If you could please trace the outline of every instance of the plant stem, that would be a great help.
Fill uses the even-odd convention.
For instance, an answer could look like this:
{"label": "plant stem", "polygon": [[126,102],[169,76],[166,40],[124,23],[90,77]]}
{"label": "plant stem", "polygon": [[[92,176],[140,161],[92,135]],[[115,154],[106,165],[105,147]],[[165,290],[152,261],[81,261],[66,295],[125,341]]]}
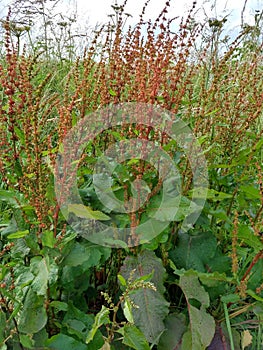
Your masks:
{"label": "plant stem", "polygon": [[225,319],[228,332],[230,341],[230,344],[231,350],[235,350],[234,348],[234,344],[232,332],[231,327],[229,316],[228,310],[227,308],[227,304],[223,302],[223,306],[225,315]]}

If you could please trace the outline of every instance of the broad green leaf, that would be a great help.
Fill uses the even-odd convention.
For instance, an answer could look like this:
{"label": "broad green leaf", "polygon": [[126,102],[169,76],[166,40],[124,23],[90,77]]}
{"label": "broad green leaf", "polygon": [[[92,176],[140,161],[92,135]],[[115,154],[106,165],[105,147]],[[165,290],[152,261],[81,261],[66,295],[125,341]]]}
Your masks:
{"label": "broad green leaf", "polygon": [[165,328],[166,328],[160,339],[160,341],[158,345],[158,350],[164,350],[179,349],[180,345],[182,341],[183,334],[184,334],[187,328],[186,325],[186,319],[184,315],[185,314],[170,314],[165,321]]}
{"label": "broad green leaf", "polygon": [[145,278],[145,276],[151,277],[151,280],[159,292],[162,294],[166,291],[163,284],[165,278],[166,272],[165,268],[163,267],[162,260],[156,256],[154,252],[149,250],[144,250],[136,257],[126,257],[126,258],[121,269],[121,275],[125,278],[126,282],[129,279],[131,271],[135,270],[133,277],[133,279]]}
{"label": "broad green leaf", "polygon": [[83,343],[67,335],[63,334],[60,333],[52,337],[46,341],[46,345],[47,345],[49,349],[54,350],[87,350],[87,346]]}
{"label": "broad green leaf", "polygon": [[[232,196],[234,195],[223,192],[220,192],[213,189],[207,189],[207,192],[200,192],[200,196],[198,191],[197,193],[196,191],[196,198],[204,198],[209,199],[213,201],[223,201],[221,200],[232,198]],[[192,191],[189,192],[192,193]]]}
{"label": "broad green leaf", "polygon": [[58,301],[53,301],[50,303],[50,307],[53,307],[60,311],[67,311],[68,309],[68,304],[64,302]]}
{"label": "broad green leaf", "polygon": [[109,309],[104,306],[103,305],[99,313],[97,314],[96,314],[94,323],[92,328],[88,334],[86,340],[86,344],[90,343],[93,339],[97,331],[101,326],[110,322],[109,317]]}
{"label": "broad green leaf", "polygon": [[42,243],[45,246],[50,248],[54,248],[54,246],[56,242],[56,240],[54,236],[54,232],[52,231],[47,230],[43,232],[41,237]]}
{"label": "broad green leaf", "polygon": [[0,200],[8,202],[12,207],[16,208],[20,208],[20,204],[24,204],[24,198],[22,194],[14,191],[8,190],[2,190],[1,188],[0,193]]}
{"label": "broad green leaf", "polygon": [[29,230],[24,230],[26,231],[18,231],[10,234],[6,237],[9,239],[23,238],[24,237],[28,234],[29,234]]}
{"label": "broad green leaf", "polygon": [[[68,309],[64,318],[62,322],[63,329],[67,329],[67,333],[73,336],[83,343],[85,343],[86,338],[94,323],[95,318],[93,314],[88,314],[80,310],[73,305],[71,301],[68,304]],[[95,335],[93,339],[86,347],[89,350],[96,350],[101,348],[104,343],[103,337],[99,329]]]}
{"label": "broad green leaf", "polygon": [[227,294],[229,295],[225,295],[221,297],[221,301],[224,303],[228,304],[229,303],[235,303],[239,301],[240,301],[240,299],[239,295],[235,294]]}
{"label": "broad green leaf", "polygon": [[162,221],[147,217],[146,221],[140,224],[136,230],[136,234],[140,237],[140,241],[141,245],[143,243],[150,242],[167,228],[170,223],[170,221]]}
{"label": "broad green leaf", "polygon": [[82,205],[83,204],[69,204],[68,207],[68,211],[73,213],[78,217],[86,219],[98,220],[105,221],[110,220],[110,217],[103,213],[103,212],[96,210],[97,211],[93,211],[90,207]]}
{"label": "broad green leaf", "polygon": [[[153,198],[148,206],[147,211],[148,215],[156,220],[163,221],[181,221],[185,219],[185,217],[199,209],[199,207],[190,201],[187,197],[181,196],[174,198],[168,198],[162,203],[162,196],[158,195]],[[191,204],[191,209],[189,208]]]}
{"label": "broad green leaf", "polygon": [[28,285],[32,282],[35,276],[30,272],[30,268],[28,267],[23,267],[25,268],[21,271],[19,271],[19,276],[17,277],[16,284],[18,286],[21,288],[23,288]]}
{"label": "broad green leaf", "polygon": [[30,334],[36,333],[42,329],[46,325],[47,321],[47,316],[45,306],[45,297],[40,295],[34,292],[32,288],[30,288],[27,293],[21,313],[18,324],[18,329],[21,333]]}
{"label": "broad green leaf", "polygon": [[67,311],[63,319],[62,323],[63,327],[67,329],[67,333],[73,335],[83,342],[84,344],[89,331],[90,330],[91,330],[95,319],[93,314],[87,314],[75,307],[72,302],[69,302],[67,306]]}
{"label": "broad green leaf", "polygon": [[215,210],[209,210],[209,214],[219,219],[218,221],[225,221],[230,224],[233,222],[231,220],[227,214],[226,210],[222,208],[219,208]]}
{"label": "broad green leaf", "polygon": [[20,334],[19,337],[21,343],[23,347],[27,348],[28,349],[34,349],[34,342],[31,337],[31,336],[23,334]]}
{"label": "broad green leaf", "polygon": [[261,197],[260,191],[259,188],[257,188],[251,185],[249,186],[242,185],[244,186],[240,186],[239,191],[245,193],[246,198],[251,199],[260,199]]}
{"label": "broad green leaf", "polygon": [[144,276],[149,276],[153,273],[152,281],[157,289],[157,291],[150,289],[140,289],[130,293],[130,298],[135,304],[139,306],[139,309],[133,309],[132,314],[135,326],[139,328],[144,334],[148,342],[153,344],[157,344],[161,335],[165,328],[163,321],[168,314],[169,310],[168,308],[169,304],[163,296],[164,290],[163,282],[165,274],[165,270],[160,259],[151,251],[146,250],[141,252],[137,257],[130,257],[126,258],[123,266],[121,269],[121,273],[127,281],[132,270],[136,269],[136,270],[133,276],[134,280],[139,279]]}
{"label": "broad green leaf", "polygon": [[178,241],[176,246],[173,250],[169,252],[169,256],[177,268],[192,269],[202,272],[206,272],[213,258],[215,257],[217,249],[217,241],[215,237],[212,233],[209,232],[198,235],[193,236],[186,233],[180,233],[178,236]]}
{"label": "broad green leaf", "polygon": [[259,237],[255,235],[251,227],[247,225],[243,224],[240,224],[238,228],[238,239],[249,246],[257,253],[262,249],[263,249],[263,244]]}
{"label": "broad green leaf", "polygon": [[205,349],[211,342],[213,338],[215,331],[215,323],[214,319],[206,310],[209,306],[209,295],[201,285],[196,275],[190,271],[187,271],[184,275],[180,277],[179,285],[183,292],[185,296],[188,307],[189,319],[190,323],[191,335],[191,344],[190,349],[201,350]]}
{"label": "broad green leaf", "polygon": [[46,294],[48,284],[49,276],[49,262],[45,256],[44,258],[38,257],[34,257],[31,261],[30,268],[31,266],[31,271],[35,276],[34,280],[32,282],[32,289],[38,294],[36,295],[41,295],[45,296]]}
{"label": "broad green leaf", "polygon": [[118,333],[122,334],[123,338],[123,344],[127,345],[133,349],[140,350],[150,350],[149,344],[148,343],[144,335],[136,326],[132,325],[125,325],[124,327],[119,329]]}
{"label": "broad green leaf", "polygon": [[80,243],[76,242],[73,247],[69,254],[68,254],[64,260],[64,265],[72,266],[76,266],[84,264],[91,266],[89,267],[96,266],[99,264],[102,259],[103,261],[109,257],[111,251],[110,248],[104,247],[86,242]]}

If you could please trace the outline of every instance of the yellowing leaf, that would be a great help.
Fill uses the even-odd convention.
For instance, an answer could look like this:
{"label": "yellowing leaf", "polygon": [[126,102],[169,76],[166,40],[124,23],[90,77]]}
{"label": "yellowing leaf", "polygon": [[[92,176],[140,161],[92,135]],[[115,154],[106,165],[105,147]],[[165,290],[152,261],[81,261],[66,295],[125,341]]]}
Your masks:
{"label": "yellowing leaf", "polygon": [[244,330],[243,334],[242,335],[242,350],[243,350],[252,343],[252,336],[248,330]]}
{"label": "yellowing leaf", "polygon": [[29,230],[24,230],[26,231],[18,231],[14,233],[9,234],[7,237],[9,239],[23,238],[25,236],[29,233]]}
{"label": "yellowing leaf", "polygon": [[100,211],[94,211],[89,207],[82,204],[69,204],[68,207],[68,211],[73,213],[77,216],[81,218],[88,219],[99,220],[103,221],[110,220],[110,217]]}

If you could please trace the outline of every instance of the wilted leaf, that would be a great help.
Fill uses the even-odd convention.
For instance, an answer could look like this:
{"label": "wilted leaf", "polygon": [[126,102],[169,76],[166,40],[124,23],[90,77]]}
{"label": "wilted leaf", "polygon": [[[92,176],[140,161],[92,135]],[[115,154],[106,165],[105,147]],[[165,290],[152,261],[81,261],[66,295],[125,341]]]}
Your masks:
{"label": "wilted leaf", "polygon": [[250,332],[248,331],[250,330],[244,330],[242,334],[242,350],[243,350],[252,343],[253,338]]}

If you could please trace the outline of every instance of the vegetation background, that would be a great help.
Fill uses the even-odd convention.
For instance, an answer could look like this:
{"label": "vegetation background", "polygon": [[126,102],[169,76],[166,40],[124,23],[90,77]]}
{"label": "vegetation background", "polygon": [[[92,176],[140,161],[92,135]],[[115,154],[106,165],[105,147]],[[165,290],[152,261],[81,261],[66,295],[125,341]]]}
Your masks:
{"label": "vegetation background", "polygon": [[[0,169],[0,349],[55,349],[59,350],[140,349],[232,349],[262,349],[263,291],[263,174],[263,146],[262,12],[255,12],[253,26],[242,22],[236,39],[224,35],[227,18],[207,18],[201,23],[195,20],[196,2],[185,18],[169,18],[169,0],[156,20],[143,21],[148,0],[135,27],[126,29],[125,3],[113,5],[110,22],[89,32],[83,35],[72,30],[76,18],[55,13],[46,8],[47,0],[17,1],[6,18],[1,20],[2,27],[0,59],[0,148],[1,152]],[[56,161],[63,151],[61,144],[72,128],[85,117],[105,107],[127,102],[146,103],[163,108],[185,122],[197,137],[207,161],[209,180],[209,187],[204,206],[197,222],[186,232],[181,228],[191,202],[193,175],[183,149],[165,133],[134,124],[108,129],[88,144],[77,170],[78,190],[86,209],[72,204],[68,209],[69,218],[82,218],[80,227],[71,226],[61,213],[54,189],[54,178],[59,172]],[[162,232],[152,239],[152,232],[145,232],[144,241],[132,247],[124,243],[118,248],[96,245],[83,237],[88,220],[109,221],[119,227],[133,227],[150,219],[162,202],[162,184],[154,167],[140,159],[128,160],[119,165],[112,179],[112,191],[120,201],[134,200],[131,182],[142,178],[151,190],[145,205],[135,213],[118,213],[106,207],[98,198],[92,176],[96,162],[104,151],[115,142],[139,138],[159,144],[175,162],[182,179],[182,197],[177,215]],[[170,217],[168,207],[158,219],[161,226]],[[36,37],[33,26],[36,20],[44,24]],[[61,177],[61,186],[67,191],[67,183]]]}

